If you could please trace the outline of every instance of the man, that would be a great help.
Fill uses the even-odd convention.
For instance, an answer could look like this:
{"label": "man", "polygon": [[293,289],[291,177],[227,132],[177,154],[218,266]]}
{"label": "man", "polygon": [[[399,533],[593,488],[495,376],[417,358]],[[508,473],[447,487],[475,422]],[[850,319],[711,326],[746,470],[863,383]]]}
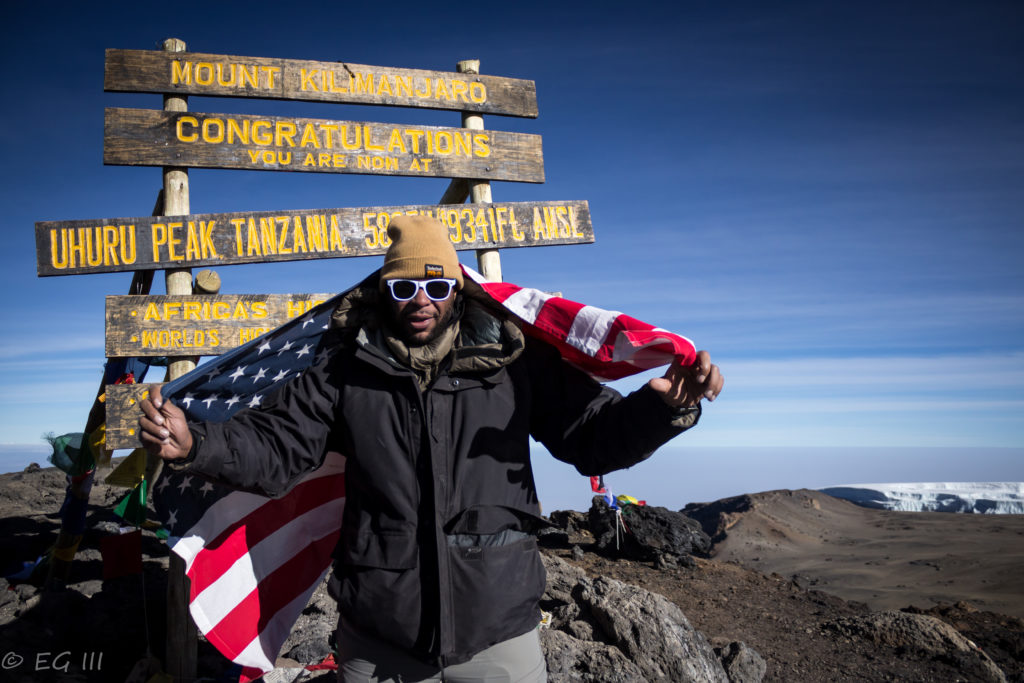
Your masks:
{"label": "man", "polygon": [[703,350],[693,366],[672,365],[664,376],[624,398],[562,361],[554,349],[524,336],[516,324],[489,308],[478,285],[464,279],[446,229],[431,217],[396,217],[387,230],[392,242],[379,275],[351,291],[337,308],[322,343],[323,358],[257,408],[242,410],[225,423],[187,423],[182,412],[158,393],[142,404],[141,436],[148,449],[173,464],[241,489],[278,496],[333,450],[346,455],[346,506],[330,588],[339,605],[339,679],[345,681],[544,681],[546,675],[537,629],[545,577],[533,533],[542,524],[530,463],[529,436],[586,475],[602,474],[644,460],[661,444],[697,423],[702,398],[713,400],[723,387],[722,375]]}

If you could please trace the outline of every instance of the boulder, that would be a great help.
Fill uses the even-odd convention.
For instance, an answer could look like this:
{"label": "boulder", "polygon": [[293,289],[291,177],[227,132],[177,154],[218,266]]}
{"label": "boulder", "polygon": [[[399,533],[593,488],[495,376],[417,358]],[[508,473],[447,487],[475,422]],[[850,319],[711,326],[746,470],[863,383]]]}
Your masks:
{"label": "boulder", "polygon": [[661,555],[669,555],[675,557],[687,557],[694,553],[705,554],[711,547],[709,536],[704,533],[699,523],[683,514],[659,506],[627,505],[621,509],[621,516],[600,496],[594,497],[588,516],[589,528],[596,541],[595,546],[598,551],[610,556],[647,561],[654,560]]}
{"label": "boulder", "polygon": [[[548,586],[541,607],[552,614],[550,630],[562,631],[563,635],[545,634],[544,641],[550,681],[606,680],[610,681],[629,680],[728,683],[726,673],[707,640],[693,628],[678,607],[660,595],[604,577],[591,579],[581,570],[555,557],[544,555],[543,559],[548,572]],[[617,663],[620,656],[635,666],[636,670]]]}
{"label": "boulder", "polygon": [[734,642],[723,648],[716,648],[715,652],[720,659],[728,677],[730,683],[761,683],[767,671],[767,665],[764,659],[754,650],[742,642]]}

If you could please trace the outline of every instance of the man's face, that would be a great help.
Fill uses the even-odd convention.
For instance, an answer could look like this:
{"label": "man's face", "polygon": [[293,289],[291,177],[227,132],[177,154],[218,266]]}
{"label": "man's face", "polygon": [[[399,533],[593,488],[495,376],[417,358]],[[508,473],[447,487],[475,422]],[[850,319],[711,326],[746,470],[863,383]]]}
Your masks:
{"label": "man's face", "polygon": [[401,339],[410,346],[421,346],[435,339],[450,321],[456,293],[453,288],[448,298],[441,301],[432,301],[421,287],[412,299],[405,301],[395,301],[389,292],[385,293],[393,324]]}

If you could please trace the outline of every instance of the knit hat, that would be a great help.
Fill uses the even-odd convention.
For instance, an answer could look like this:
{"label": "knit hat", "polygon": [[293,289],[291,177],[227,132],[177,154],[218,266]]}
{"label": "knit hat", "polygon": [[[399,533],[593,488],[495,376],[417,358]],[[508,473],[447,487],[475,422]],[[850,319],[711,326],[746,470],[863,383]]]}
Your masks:
{"label": "knit hat", "polygon": [[387,289],[386,281],[390,279],[418,279],[447,278],[456,280],[456,290],[463,287],[463,277],[456,252],[450,240],[448,230],[436,219],[422,215],[401,215],[392,219],[387,229],[387,233],[392,242],[386,253],[380,277],[380,288],[382,292]]}

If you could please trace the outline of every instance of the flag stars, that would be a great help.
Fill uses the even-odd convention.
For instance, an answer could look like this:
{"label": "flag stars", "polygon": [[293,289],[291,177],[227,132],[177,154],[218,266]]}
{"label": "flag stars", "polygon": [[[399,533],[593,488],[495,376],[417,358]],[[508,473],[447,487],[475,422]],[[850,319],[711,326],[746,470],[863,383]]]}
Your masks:
{"label": "flag stars", "polygon": [[213,485],[207,480],[199,490],[199,494],[200,493],[205,497],[209,493],[214,491]]}
{"label": "flag stars", "polygon": [[297,357],[301,357],[310,353],[312,346],[309,344],[305,344],[301,349],[297,351]]}
{"label": "flag stars", "polygon": [[309,316],[303,320],[302,325],[302,329],[305,329],[306,326],[315,322],[314,318],[313,316]]}
{"label": "flag stars", "polygon": [[277,382],[285,378],[290,372],[287,370],[281,369],[275,376],[272,380],[273,382]]}
{"label": "flag stars", "polygon": [[286,351],[290,350],[292,346],[293,345],[291,341],[287,341],[279,350],[277,355],[279,355],[279,356]]}
{"label": "flag stars", "polygon": [[246,376],[244,372],[247,366],[239,366],[232,372],[230,376],[233,384],[238,378]]}
{"label": "flag stars", "polygon": [[270,343],[268,339],[265,339],[258,347],[258,355],[262,355],[263,351],[270,351]]}
{"label": "flag stars", "polygon": [[166,526],[173,531],[178,522],[177,518],[178,510],[177,509],[169,511],[166,523]]}
{"label": "flag stars", "polygon": [[260,368],[256,375],[251,378],[254,384],[256,383],[266,375],[267,368]]}
{"label": "flag stars", "polygon": [[215,402],[220,396],[216,393],[201,401],[201,402],[206,404],[207,409],[210,409],[213,402]]}
{"label": "flag stars", "polygon": [[159,484],[157,485],[156,490],[157,492],[161,492],[169,485],[170,481],[168,477],[165,476],[160,478]]}
{"label": "flag stars", "polygon": [[240,395],[235,394],[230,398],[224,401],[229,409],[233,407],[235,403],[238,403],[241,399]]}
{"label": "flag stars", "polygon": [[187,475],[182,478],[182,480],[177,487],[181,493],[184,493],[186,489],[190,488],[192,477],[191,475]]}
{"label": "flag stars", "polygon": [[191,408],[191,404],[195,399],[194,393],[188,392],[181,400],[182,403],[185,404],[186,408]]}
{"label": "flag stars", "polygon": [[250,408],[256,407],[260,405],[262,400],[262,395],[256,393],[252,398],[246,406]]}

